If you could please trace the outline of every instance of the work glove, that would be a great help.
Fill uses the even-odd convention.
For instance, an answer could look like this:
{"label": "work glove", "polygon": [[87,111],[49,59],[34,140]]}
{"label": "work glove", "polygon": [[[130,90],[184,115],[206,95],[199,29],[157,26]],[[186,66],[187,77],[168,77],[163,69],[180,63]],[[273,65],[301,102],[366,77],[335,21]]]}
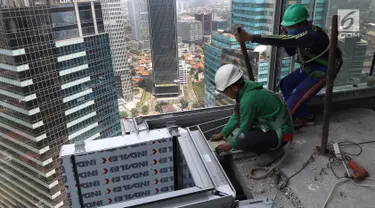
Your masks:
{"label": "work glove", "polygon": [[[238,42],[240,43],[244,43],[248,41],[253,41],[253,35],[246,32],[241,26],[241,25],[236,24],[238,25],[235,25],[235,36]],[[238,29],[241,28],[241,32],[239,34]]]}

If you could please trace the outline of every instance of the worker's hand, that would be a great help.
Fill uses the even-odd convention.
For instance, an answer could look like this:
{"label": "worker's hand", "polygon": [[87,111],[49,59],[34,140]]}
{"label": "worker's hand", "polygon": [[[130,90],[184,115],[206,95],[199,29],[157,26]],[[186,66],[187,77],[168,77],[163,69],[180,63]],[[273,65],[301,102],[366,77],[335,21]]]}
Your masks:
{"label": "worker's hand", "polygon": [[235,25],[235,36],[238,42],[240,43],[244,43],[248,41],[253,41],[253,35],[249,34],[243,29],[242,30],[239,34],[238,29],[238,28],[242,28],[241,25]]}
{"label": "worker's hand", "polygon": [[215,150],[215,151],[219,153],[224,152],[229,152],[232,148],[228,143],[224,143],[219,145],[218,145]]}
{"label": "worker's hand", "polygon": [[219,134],[215,134],[211,136],[210,140],[213,141],[219,141],[224,139],[223,135]]}

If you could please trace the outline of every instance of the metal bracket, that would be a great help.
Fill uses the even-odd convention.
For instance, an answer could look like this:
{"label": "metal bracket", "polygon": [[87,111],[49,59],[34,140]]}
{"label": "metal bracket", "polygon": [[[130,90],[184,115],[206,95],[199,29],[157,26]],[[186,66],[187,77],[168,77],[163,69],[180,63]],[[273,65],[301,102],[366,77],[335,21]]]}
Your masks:
{"label": "metal bracket", "polygon": [[78,141],[74,143],[75,145],[75,153],[84,153],[86,151],[85,148],[85,141]]}
{"label": "metal bracket", "polygon": [[171,136],[176,137],[180,136],[179,129],[178,131],[178,127],[175,123],[175,121],[169,121],[166,123],[166,127],[171,135]]}

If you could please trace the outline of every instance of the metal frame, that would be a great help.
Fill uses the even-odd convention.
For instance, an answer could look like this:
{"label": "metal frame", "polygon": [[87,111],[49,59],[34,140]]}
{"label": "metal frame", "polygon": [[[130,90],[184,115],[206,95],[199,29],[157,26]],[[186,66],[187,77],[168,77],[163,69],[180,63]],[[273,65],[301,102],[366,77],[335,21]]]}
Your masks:
{"label": "metal frame", "polygon": [[[280,59],[281,53],[281,49],[278,47],[273,46],[271,49],[271,53],[269,63],[268,85],[268,89],[273,91],[277,91],[278,81],[279,74],[281,73],[281,63],[282,59]],[[282,16],[283,7],[285,2],[284,0],[276,0],[278,1],[274,1],[274,13],[273,20],[274,18],[273,29],[273,34],[280,34],[280,27]]]}
{"label": "metal frame", "polygon": [[180,135],[176,138],[189,168],[195,184],[195,187],[183,189],[152,196],[106,206],[106,208],[145,207],[146,208],[163,207],[167,208],[178,207],[204,208],[209,206],[212,207],[220,207],[224,206],[229,208],[235,206],[235,190],[230,182],[216,157],[210,148],[208,143],[203,134],[198,127],[193,127],[186,129],[179,128],[178,131]]}

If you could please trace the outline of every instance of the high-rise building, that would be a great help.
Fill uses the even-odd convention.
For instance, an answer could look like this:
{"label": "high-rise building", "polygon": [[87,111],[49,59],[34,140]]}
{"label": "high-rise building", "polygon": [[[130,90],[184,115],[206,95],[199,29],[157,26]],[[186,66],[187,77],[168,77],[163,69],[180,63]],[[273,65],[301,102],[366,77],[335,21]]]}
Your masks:
{"label": "high-rise building", "polygon": [[177,0],[177,10],[180,11],[184,11],[188,9],[189,9],[190,3],[187,1],[181,0]]}
{"label": "high-rise building", "polygon": [[56,5],[49,1],[21,1],[0,1],[0,48],[0,187],[0,207],[32,208],[41,207],[60,207],[67,206],[65,192],[59,171],[59,149],[64,144],[79,141],[86,141],[121,135],[118,107],[108,34],[104,32],[104,27],[100,4],[96,2],[74,3]]}
{"label": "high-rise building", "polygon": [[121,7],[121,11],[124,17],[124,22],[125,26],[129,26],[130,24],[130,18],[129,14],[128,1],[130,0],[122,0],[120,1]]}
{"label": "high-rise building", "polygon": [[359,37],[349,38],[339,39],[338,45],[342,51],[343,55],[343,64],[339,73],[334,83],[338,86],[342,85],[355,84],[360,83],[364,81],[363,68],[364,70],[364,62],[366,57],[366,53],[368,42],[364,40]]}
{"label": "high-rise building", "polygon": [[180,60],[179,69],[179,74],[180,80],[180,84],[184,85],[188,83],[188,75],[187,66],[185,62],[181,61]]}
{"label": "high-rise building", "polygon": [[150,43],[149,22],[147,0],[128,0],[128,4],[130,20],[131,24],[132,32],[132,48],[136,50],[144,50],[149,51],[150,49]]}
{"label": "high-rise building", "polygon": [[176,96],[180,94],[179,83],[179,67],[178,50],[177,25],[176,0],[148,0],[149,23],[150,33],[151,53],[152,57],[153,77],[154,86],[153,93],[156,96]]}
{"label": "high-rise building", "polygon": [[178,21],[178,36],[182,38],[181,39],[183,43],[196,44],[201,44],[203,43],[202,26],[202,22],[194,20],[182,20]]}
{"label": "high-rise building", "polygon": [[211,35],[212,39],[211,40],[211,44],[204,44],[204,71],[205,93],[205,107],[215,107],[215,95],[216,93],[214,80],[215,74],[218,69],[221,65],[222,62],[221,59],[224,48],[229,49],[239,49],[240,47],[234,36],[230,33],[222,30],[214,32]]}
{"label": "high-rise building", "polygon": [[225,30],[226,30],[230,29],[229,24],[229,20],[223,19],[213,19],[212,24],[212,31],[216,31],[220,29]]}
{"label": "high-rise building", "polygon": [[127,62],[127,56],[126,52],[127,48],[126,41],[126,30],[125,26],[126,18],[123,12],[122,7],[122,0],[100,0],[102,7],[103,17],[105,30],[109,35],[110,41],[113,66],[114,71],[121,71],[121,73],[116,73],[121,76],[122,84],[122,95],[121,97],[127,101],[132,101],[133,97],[131,77],[131,71]]}
{"label": "high-rise building", "polygon": [[208,36],[211,35],[212,27],[212,13],[208,12],[201,12],[196,14],[195,15],[195,19],[202,22],[202,32],[204,36]]}

